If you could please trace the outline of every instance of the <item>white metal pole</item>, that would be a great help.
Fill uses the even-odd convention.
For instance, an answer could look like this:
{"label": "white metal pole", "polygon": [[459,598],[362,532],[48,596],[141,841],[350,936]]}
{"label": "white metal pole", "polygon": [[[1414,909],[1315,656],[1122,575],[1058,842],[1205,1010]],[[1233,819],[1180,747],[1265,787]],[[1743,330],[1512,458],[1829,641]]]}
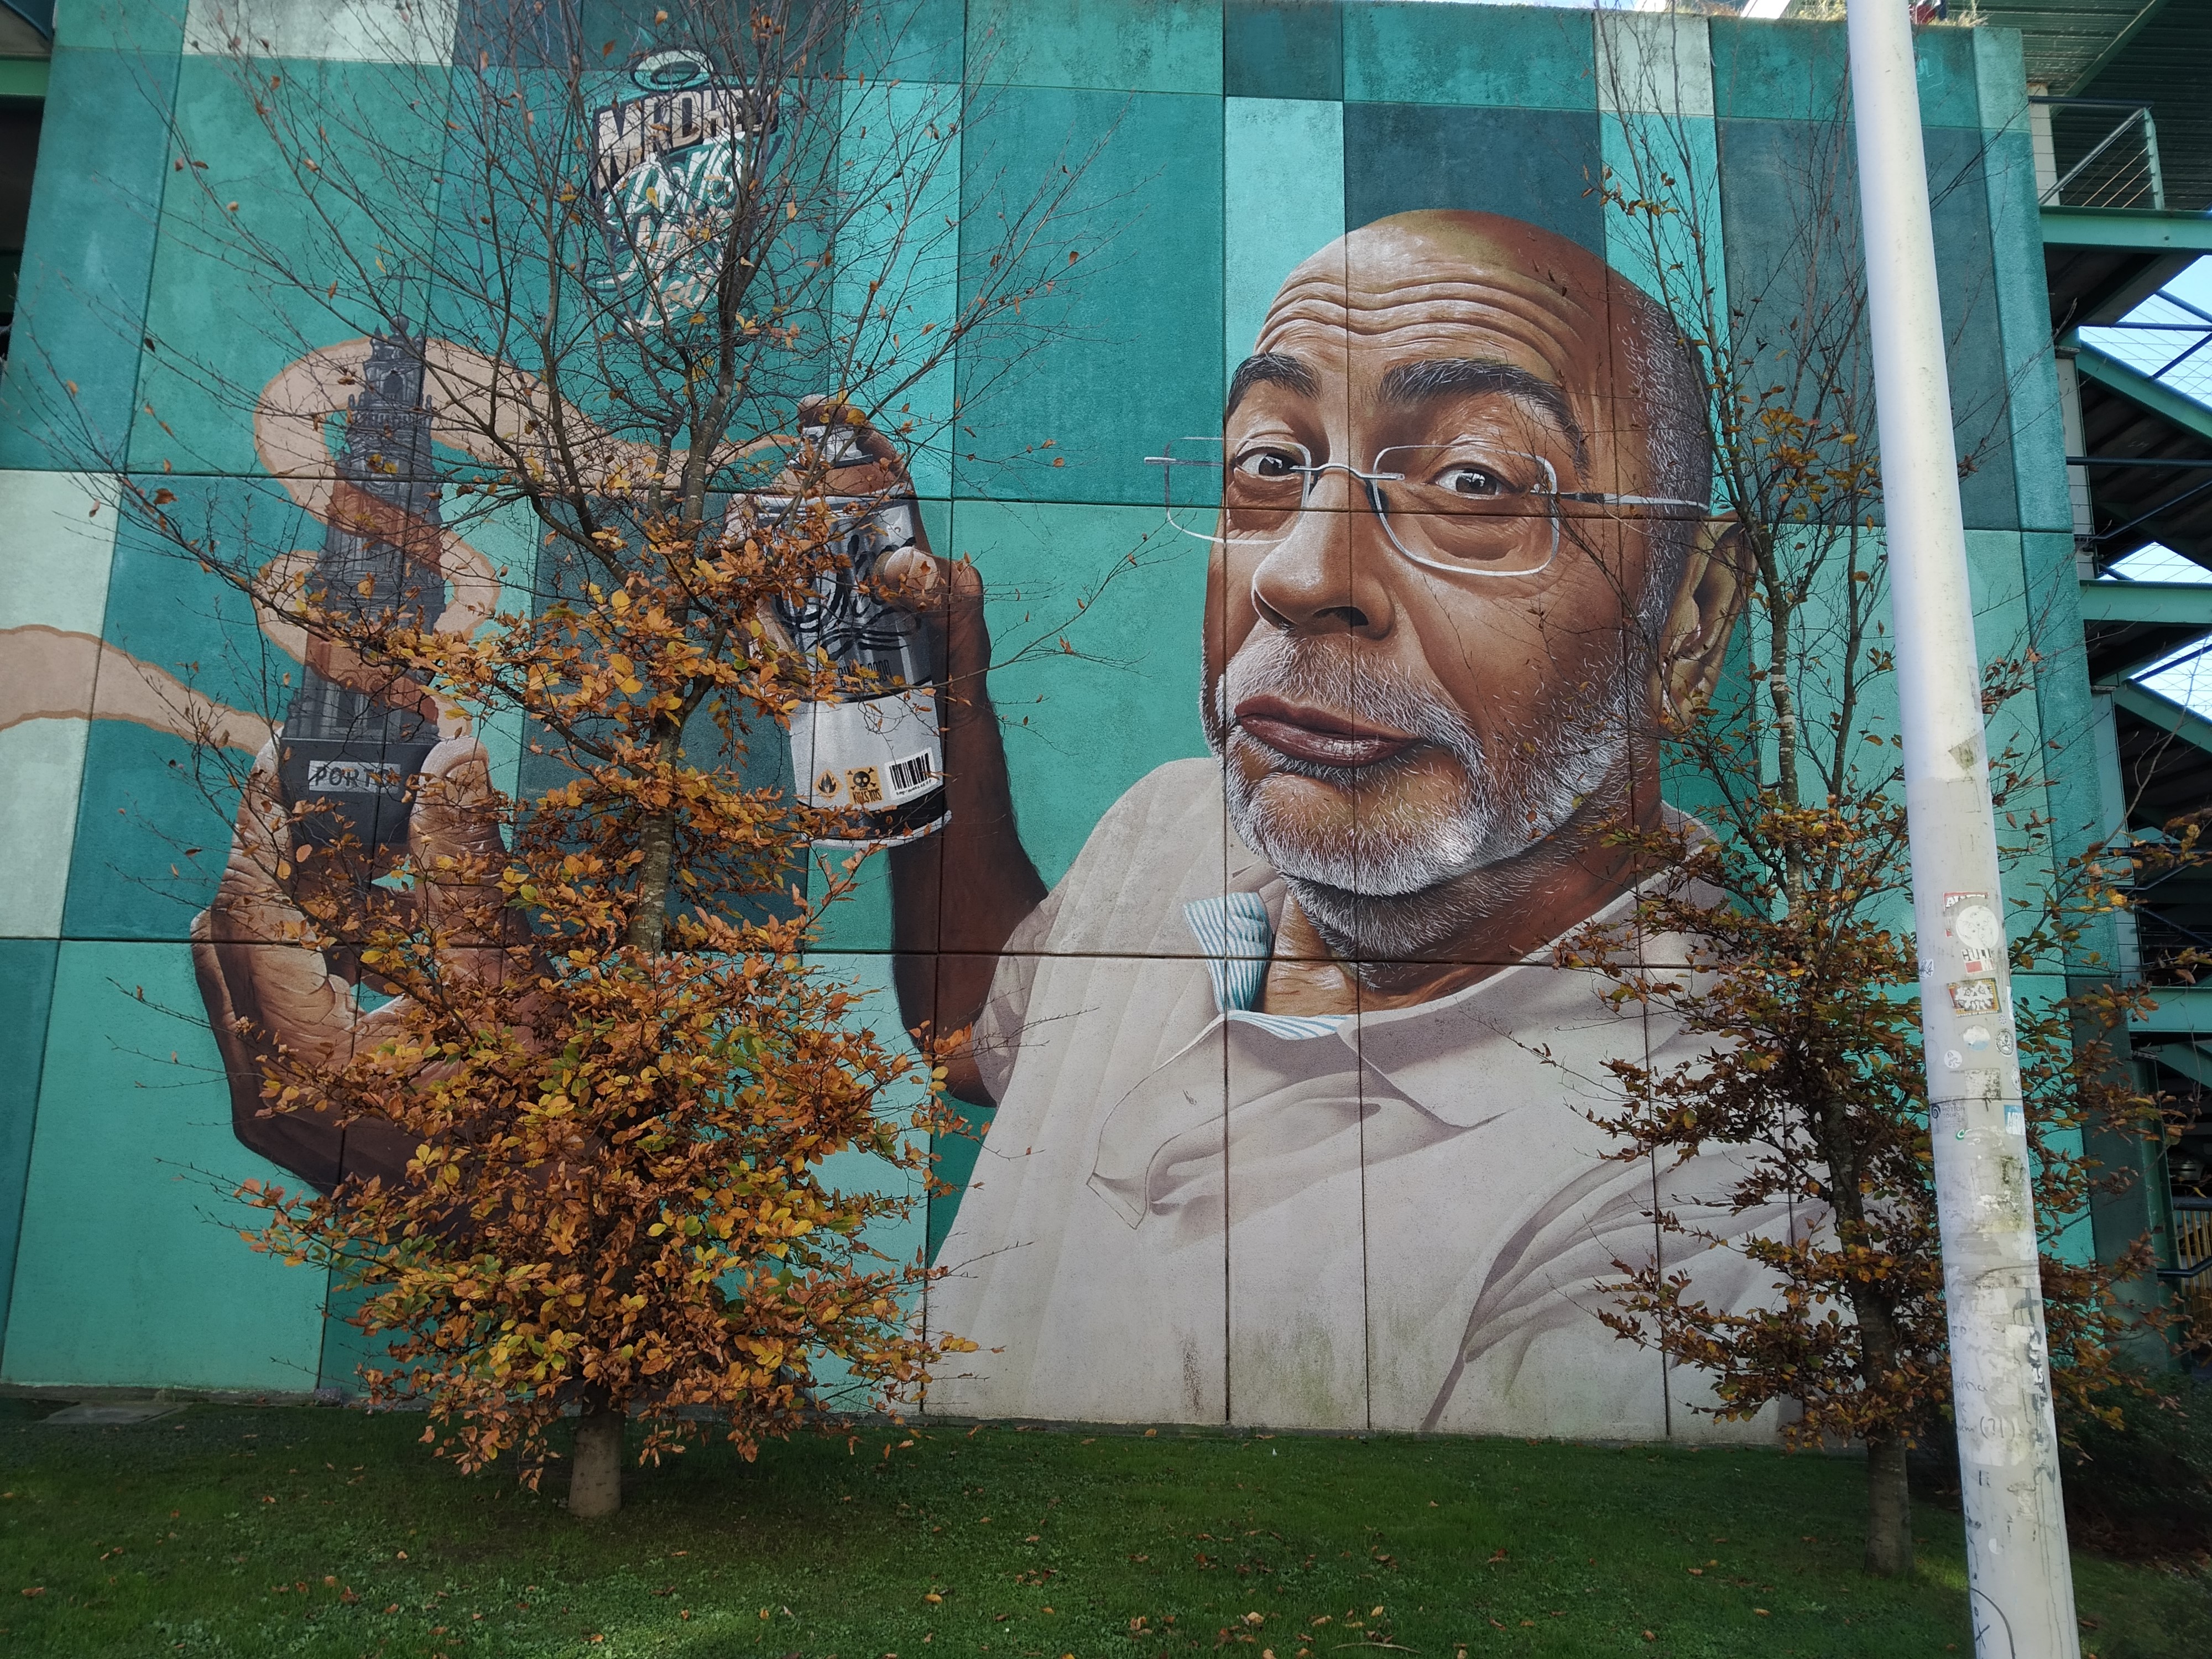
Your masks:
{"label": "white metal pole", "polygon": [[1997,858],[1911,26],[1905,0],[1848,0],[1849,46],[1893,613],[1923,1032],[1976,1645],[1979,1659],[2075,1659],[2079,1643],[2064,1521]]}

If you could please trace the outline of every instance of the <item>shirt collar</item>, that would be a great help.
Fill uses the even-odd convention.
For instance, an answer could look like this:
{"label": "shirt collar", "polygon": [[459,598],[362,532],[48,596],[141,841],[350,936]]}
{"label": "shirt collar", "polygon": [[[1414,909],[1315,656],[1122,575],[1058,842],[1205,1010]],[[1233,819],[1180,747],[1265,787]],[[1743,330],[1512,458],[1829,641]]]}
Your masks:
{"label": "shirt collar", "polygon": [[[1399,1008],[1364,1012],[1360,1017],[1273,1015],[1259,1010],[1287,885],[1263,859],[1243,848],[1232,833],[1223,891],[1190,898],[1183,915],[1204,956],[1219,1021],[1294,1042],[1334,1036],[1356,1057],[1353,1063],[1374,1073],[1419,1109],[1447,1123],[1465,1127],[1494,1114],[1498,1102],[1588,1085],[1618,1091],[1608,1073],[1584,1077],[1573,1062],[1592,1053],[1581,1033],[1604,1033],[1598,1046],[1610,1050],[1625,1016],[1604,995],[1610,983],[1590,971],[1553,967],[1556,939],[1468,987],[1431,1000]],[[1631,889],[1561,934],[1626,920],[1638,894]],[[1664,1009],[1644,1008],[1647,1042],[1668,1041],[1680,1019]],[[1668,825],[1701,836],[1707,832],[1694,819],[1662,805]],[[1649,940],[1646,954],[1663,955],[1659,940]]]}
{"label": "shirt collar", "polygon": [[1230,1022],[1250,1025],[1289,1040],[1304,1040],[1337,1035],[1346,1022],[1347,1016],[1291,1016],[1264,1013],[1257,1009],[1272,957],[1274,927],[1264,900],[1257,891],[1238,890],[1190,901],[1183,906],[1186,921],[1202,949],[1218,1012]]}

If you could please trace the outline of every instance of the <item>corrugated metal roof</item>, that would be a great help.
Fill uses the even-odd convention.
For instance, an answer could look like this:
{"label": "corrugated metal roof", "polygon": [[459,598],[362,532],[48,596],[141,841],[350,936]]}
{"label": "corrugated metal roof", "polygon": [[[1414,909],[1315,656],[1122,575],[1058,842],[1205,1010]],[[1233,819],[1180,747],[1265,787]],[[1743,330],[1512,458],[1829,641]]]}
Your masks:
{"label": "corrugated metal roof", "polygon": [[[2086,83],[2118,46],[2124,47],[2132,33],[2139,33],[2171,5],[2179,9],[2186,0],[1996,0],[1992,3],[1985,0],[1973,9],[1984,23],[2021,30],[2028,78],[2045,82],[2054,94],[2086,95]],[[1964,14],[1968,8],[1959,4],[1954,14]]]}
{"label": "corrugated metal roof", "polygon": [[2152,105],[2165,181],[2167,208],[2193,212],[2212,208],[2212,0],[2166,0],[2132,35],[2118,45],[2077,90],[2079,95],[2143,101]]}
{"label": "corrugated metal roof", "polygon": [[[1983,23],[2021,31],[2027,76],[2057,95],[2147,102],[2153,106],[2168,209],[2193,212],[2212,208],[2212,0],[1982,0],[1972,14]],[[1966,14],[1966,5],[1954,3],[1954,17]]]}

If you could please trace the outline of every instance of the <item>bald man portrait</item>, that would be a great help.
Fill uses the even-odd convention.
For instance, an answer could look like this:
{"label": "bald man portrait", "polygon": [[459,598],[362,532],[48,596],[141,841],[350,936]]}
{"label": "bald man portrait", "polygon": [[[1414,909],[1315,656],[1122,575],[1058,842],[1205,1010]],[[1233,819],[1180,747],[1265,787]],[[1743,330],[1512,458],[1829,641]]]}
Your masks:
{"label": "bald man portrait", "polygon": [[[1617,1340],[1595,1316],[1613,1261],[1650,1259],[1655,1199],[1693,1207],[1713,1175],[1618,1161],[1585,1113],[1616,1103],[1607,1058],[1666,1063],[1698,1051],[1656,1015],[1617,1014],[1589,977],[1549,967],[1551,944],[1589,920],[1625,914],[1636,877],[1606,830],[1662,823],[1656,717],[1711,688],[1741,598],[1725,525],[1712,517],[1703,378],[1663,311],[1583,248],[1516,220],[1425,211],[1374,222],[1313,255],[1285,279],[1226,396],[1205,614],[1184,621],[1204,661],[1202,716],[1212,757],[1164,765],[1127,791],[1048,893],[1023,849],[988,696],[981,572],[901,555],[918,586],[951,583],[948,830],[892,854],[900,945],[938,952],[902,964],[906,1016],[953,1035],[952,1088],[996,1111],[943,1249],[927,1322],[980,1343],[970,1376],[934,1382],[928,1407],[956,1414],[1634,1437],[1769,1432],[1688,1419],[1656,1353]],[[1699,1293],[1746,1297],[1715,1252]]]}

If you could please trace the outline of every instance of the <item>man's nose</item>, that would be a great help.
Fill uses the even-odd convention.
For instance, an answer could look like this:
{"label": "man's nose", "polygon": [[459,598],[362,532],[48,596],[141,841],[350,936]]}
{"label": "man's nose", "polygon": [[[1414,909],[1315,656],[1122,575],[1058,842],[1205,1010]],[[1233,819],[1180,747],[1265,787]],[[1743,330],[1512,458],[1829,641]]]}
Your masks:
{"label": "man's nose", "polygon": [[1261,619],[1284,633],[1326,634],[1347,632],[1376,639],[1389,633],[1395,617],[1386,580],[1389,556],[1384,529],[1370,503],[1364,483],[1334,470],[1315,480],[1304,509],[1292,524],[1289,534],[1266,551],[1251,577],[1251,598]]}

